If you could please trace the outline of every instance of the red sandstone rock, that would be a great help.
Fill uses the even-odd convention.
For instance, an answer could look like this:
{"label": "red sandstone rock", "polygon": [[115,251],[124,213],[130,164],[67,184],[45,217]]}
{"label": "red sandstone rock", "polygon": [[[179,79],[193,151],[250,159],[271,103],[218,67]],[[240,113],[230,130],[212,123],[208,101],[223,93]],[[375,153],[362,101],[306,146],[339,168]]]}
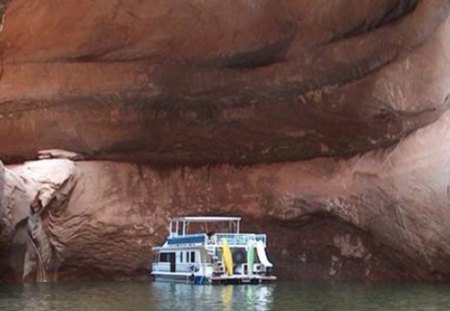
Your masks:
{"label": "red sandstone rock", "polygon": [[5,222],[6,217],[5,198],[4,192],[5,184],[5,171],[2,163],[0,161],[0,219],[2,223],[0,227],[0,247],[2,247],[8,243],[10,239],[10,235],[5,228],[6,227]]}
{"label": "red sandstone rock", "polygon": [[[47,249],[39,247],[43,258],[49,258],[45,265],[49,278],[60,279],[79,277],[134,277],[147,275],[151,254],[151,247],[162,242],[166,233],[168,218],[179,215],[210,214],[240,215],[244,217],[244,229],[268,232],[272,256],[280,276],[285,279],[325,278],[383,280],[449,280],[449,271],[447,263],[450,257],[448,226],[450,222],[450,215],[447,211],[450,158],[447,151],[450,139],[450,114],[446,113],[437,123],[420,130],[392,149],[370,153],[347,160],[319,159],[299,163],[263,165],[241,168],[226,166],[156,170],[143,165],[107,162],[78,162],[74,164],[66,160],[50,160],[30,163],[13,168],[14,173],[31,182],[33,189],[51,184],[53,195],[42,197],[64,197],[51,205],[49,198],[41,200],[47,211],[42,216],[42,229],[48,244]],[[292,272],[300,263],[301,269]],[[69,185],[63,180],[72,180]]]}
{"label": "red sandstone rock", "polygon": [[0,157],[7,161],[36,158],[38,150],[55,148],[74,151],[90,158],[142,161],[157,164],[257,163],[263,161],[298,160],[320,156],[346,156],[391,145],[418,128],[436,120],[449,105],[445,100],[449,88],[448,35],[449,24],[445,22],[450,5],[447,0],[423,0],[415,7],[417,1],[363,1],[351,0],[329,1],[202,1],[193,3],[158,1],[65,1],[63,5],[43,0],[12,0],[6,13],[4,29],[0,37],[0,50],[3,55],[3,74],[0,81]]}
{"label": "red sandstone rock", "polygon": [[[449,93],[450,83],[448,0],[415,0],[222,1],[79,1],[11,0],[8,6],[0,36],[0,157],[8,162],[36,158],[40,149],[46,156],[123,160],[178,166],[164,169],[135,163],[48,161],[34,162],[0,171],[0,274],[30,280],[147,275],[152,246],[162,242],[169,217],[182,214],[242,214],[248,230],[268,231],[278,273],[283,278],[449,280],[448,189]],[[185,164],[221,164],[198,168]],[[0,1],[1,16],[5,1]],[[236,167],[241,162],[252,166]]]}

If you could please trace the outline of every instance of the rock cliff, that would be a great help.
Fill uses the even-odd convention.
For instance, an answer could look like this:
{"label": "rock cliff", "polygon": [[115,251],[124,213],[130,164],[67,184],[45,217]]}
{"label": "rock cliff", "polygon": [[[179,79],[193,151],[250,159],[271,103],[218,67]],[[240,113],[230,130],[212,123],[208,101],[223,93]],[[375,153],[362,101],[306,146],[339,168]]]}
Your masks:
{"label": "rock cliff", "polygon": [[83,0],[58,2],[42,0],[14,0],[9,3],[0,40],[2,56],[2,74],[0,86],[0,139],[2,146],[0,157],[7,162],[34,159],[38,150],[55,148],[75,151],[90,159],[102,159],[136,161],[160,165],[231,163],[248,164],[306,159],[323,156],[343,157],[393,145],[413,131],[436,120],[448,107],[449,42],[447,17],[450,6],[447,0],[398,0],[270,1],[196,1],[192,2]]}
{"label": "rock cliff", "polygon": [[[449,0],[381,0],[255,1],[251,0],[219,1],[57,0],[0,0],[1,31],[0,36],[0,158],[8,165],[0,167],[0,275],[7,280],[56,280],[89,277],[127,278],[147,275],[152,246],[163,241],[169,217],[190,214],[228,214],[244,216],[244,229],[268,232],[271,252],[281,278],[449,281],[450,237],[449,187],[450,79]],[[66,158],[24,162],[40,158]]]}
{"label": "rock cliff", "polygon": [[[447,263],[450,256],[448,198],[450,163],[448,152],[450,137],[450,114],[446,113],[438,122],[416,132],[394,148],[369,153],[346,160],[318,159],[298,163],[266,164],[239,168],[227,165],[199,168],[155,169],[144,165],[95,161],[44,160],[11,167],[7,170],[8,174],[26,182],[21,185],[32,207],[28,219],[33,248],[28,250],[24,267],[36,267],[25,271],[25,278],[41,280],[44,274],[47,280],[87,277],[112,278],[146,276],[151,255],[151,247],[162,242],[166,234],[168,218],[179,215],[214,214],[243,215],[245,229],[268,232],[270,239],[269,247],[279,274],[284,279],[327,278],[373,280],[448,280],[450,275]],[[7,195],[19,203],[22,192]]]}

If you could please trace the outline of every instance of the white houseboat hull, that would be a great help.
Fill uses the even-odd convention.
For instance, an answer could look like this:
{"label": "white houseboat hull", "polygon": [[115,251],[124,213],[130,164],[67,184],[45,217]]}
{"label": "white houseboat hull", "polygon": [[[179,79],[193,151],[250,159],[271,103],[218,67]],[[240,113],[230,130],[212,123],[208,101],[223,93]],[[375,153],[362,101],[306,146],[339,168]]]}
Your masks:
{"label": "white houseboat hull", "polygon": [[[266,234],[239,234],[239,218],[235,217],[183,217],[172,221],[169,230],[170,234],[163,246],[152,248],[155,254],[151,275],[155,281],[177,282],[199,284],[257,284],[276,281],[276,277],[272,275],[272,266],[266,254]],[[234,228],[235,232],[207,233],[188,234],[187,230],[191,221],[197,223],[202,221],[209,222],[225,221],[230,223],[230,230]]]}

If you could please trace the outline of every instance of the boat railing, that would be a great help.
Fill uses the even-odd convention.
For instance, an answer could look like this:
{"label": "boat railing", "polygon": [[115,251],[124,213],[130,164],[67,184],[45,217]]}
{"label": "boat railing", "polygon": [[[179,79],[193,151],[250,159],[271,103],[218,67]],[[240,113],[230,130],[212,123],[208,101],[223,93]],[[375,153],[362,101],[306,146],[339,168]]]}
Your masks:
{"label": "boat railing", "polygon": [[189,235],[174,236],[170,236],[167,240],[167,244],[169,245],[190,244],[206,244],[208,237],[206,234],[187,234]]}
{"label": "boat railing", "polygon": [[267,237],[266,234],[244,234],[222,233],[218,233],[211,237],[211,240],[212,244],[221,244],[222,240],[226,240],[229,245],[245,245],[250,241],[262,241],[265,245]]}
{"label": "boat railing", "polygon": [[265,234],[255,234],[221,233],[217,233],[213,235],[201,234],[192,234],[177,236],[172,236],[167,239],[167,245],[171,246],[182,245],[194,245],[205,244],[214,245],[221,244],[225,239],[229,245],[247,245],[249,241],[262,241],[265,245],[267,237]]}

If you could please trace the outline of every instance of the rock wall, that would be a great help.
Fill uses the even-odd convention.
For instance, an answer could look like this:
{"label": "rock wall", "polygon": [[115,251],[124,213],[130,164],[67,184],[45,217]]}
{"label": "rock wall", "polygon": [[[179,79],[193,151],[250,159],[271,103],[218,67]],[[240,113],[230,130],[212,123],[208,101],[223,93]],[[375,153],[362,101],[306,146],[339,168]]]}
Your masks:
{"label": "rock wall", "polygon": [[55,148],[75,151],[90,159],[102,159],[136,161],[161,165],[232,163],[248,164],[306,159],[323,156],[348,156],[393,145],[413,131],[436,120],[448,107],[449,71],[448,0],[397,0],[269,1],[199,1],[193,2],[84,0],[57,2],[42,0],[13,0],[6,11],[4,28],[0,37],[3,73],[0,82],[0,158],[8,162],[36,159],[38,150]]}
{"label": "rock wall", "polygon": [[0,274],[6,279],[21,279],[21,273],[25,265],[24,260],[27,247],[27,218],[29,214],[30,203],[24,187],[23,181],[10,171],[5,169],[0,162],[0,251],[2,255],[0,257]]}
{"label": "rock wall", "polygon": [[34,206],[29,217],[34,225],[30,232],[40,258],[29,256],[27,265],[34,268],[25,274],[30,279],[36,279],[40,259],[47,279],[146,277],[151,259],[151,247],[160,244],[166,235],[168,219],[177,215],[239,215],[244,217],[244,229],[269,233],[269,249],[282,279],[422,280],[444,281],[450,279],[450,273],[447,262],[450,258],[448,196],[450,170],[449,143],[450,114],[448,112],[437,122],[417,132],[392,149],[370,153],[347,160],[319,159],[299,163],[267,164],[240,168],[227,165],[199,168],[156,169],[145,165],[96,161],[75,163],[67,160],[43,160],[9,168],[11,173],[27,181],[25,188]]}
{"label": "rock wall", "polygon": [[[450,256],[449,169],[450,39],[449,0],[409,0],[225,1],[52,0],[0,0],[1,29],[0,34],[0,156],[8,165],[5,170],[0,164],[0,279],[38,281],[86,278],[123,278],[148,276],[152,246],[163,242],[168,219],[175,215],[218,214],[243,216],[245,229],[268,232],[271,253],[281,279],[400,280],[450,281],[448,262]],[[19,164],[39,157],[52,159]]]}
{"label": "rock wall", "polygon": [[4,186],[2,193],[3,202],[0,206],[0,231],[1,235],[0,246],[2,253],[0,257],[0,271],[3,278],[15,280],[25,280],[29,279],[41,281],[47,280],[46,271],[52,268],[57,262],[53,249],[49,242],[47,234],[48,229],[44,221],[47,217],[48,209],[61,207],[70,193],[75,179],[74,164],[66,160],[54,160],[52,165],[43,166],[30,163],[25,166],[10,167],[6,170],[2,167],[4,174],[3,182]]}
{"label": "rock wall", "polygon": [[[4,205],[5,205],[4,189],[5,189],[5,170],[2,163],[0,161],[0,214],[0,220],[1,218],[4,223],[6,219],[5,213],[6,209]],[[1,238],[0,239],[1,240],[0,245],[4,245],[7,244],[8,238],[9,236],[10,235],[3,231],[6,231],[4,227],[7,227],[2,223],[0,234]]]}

